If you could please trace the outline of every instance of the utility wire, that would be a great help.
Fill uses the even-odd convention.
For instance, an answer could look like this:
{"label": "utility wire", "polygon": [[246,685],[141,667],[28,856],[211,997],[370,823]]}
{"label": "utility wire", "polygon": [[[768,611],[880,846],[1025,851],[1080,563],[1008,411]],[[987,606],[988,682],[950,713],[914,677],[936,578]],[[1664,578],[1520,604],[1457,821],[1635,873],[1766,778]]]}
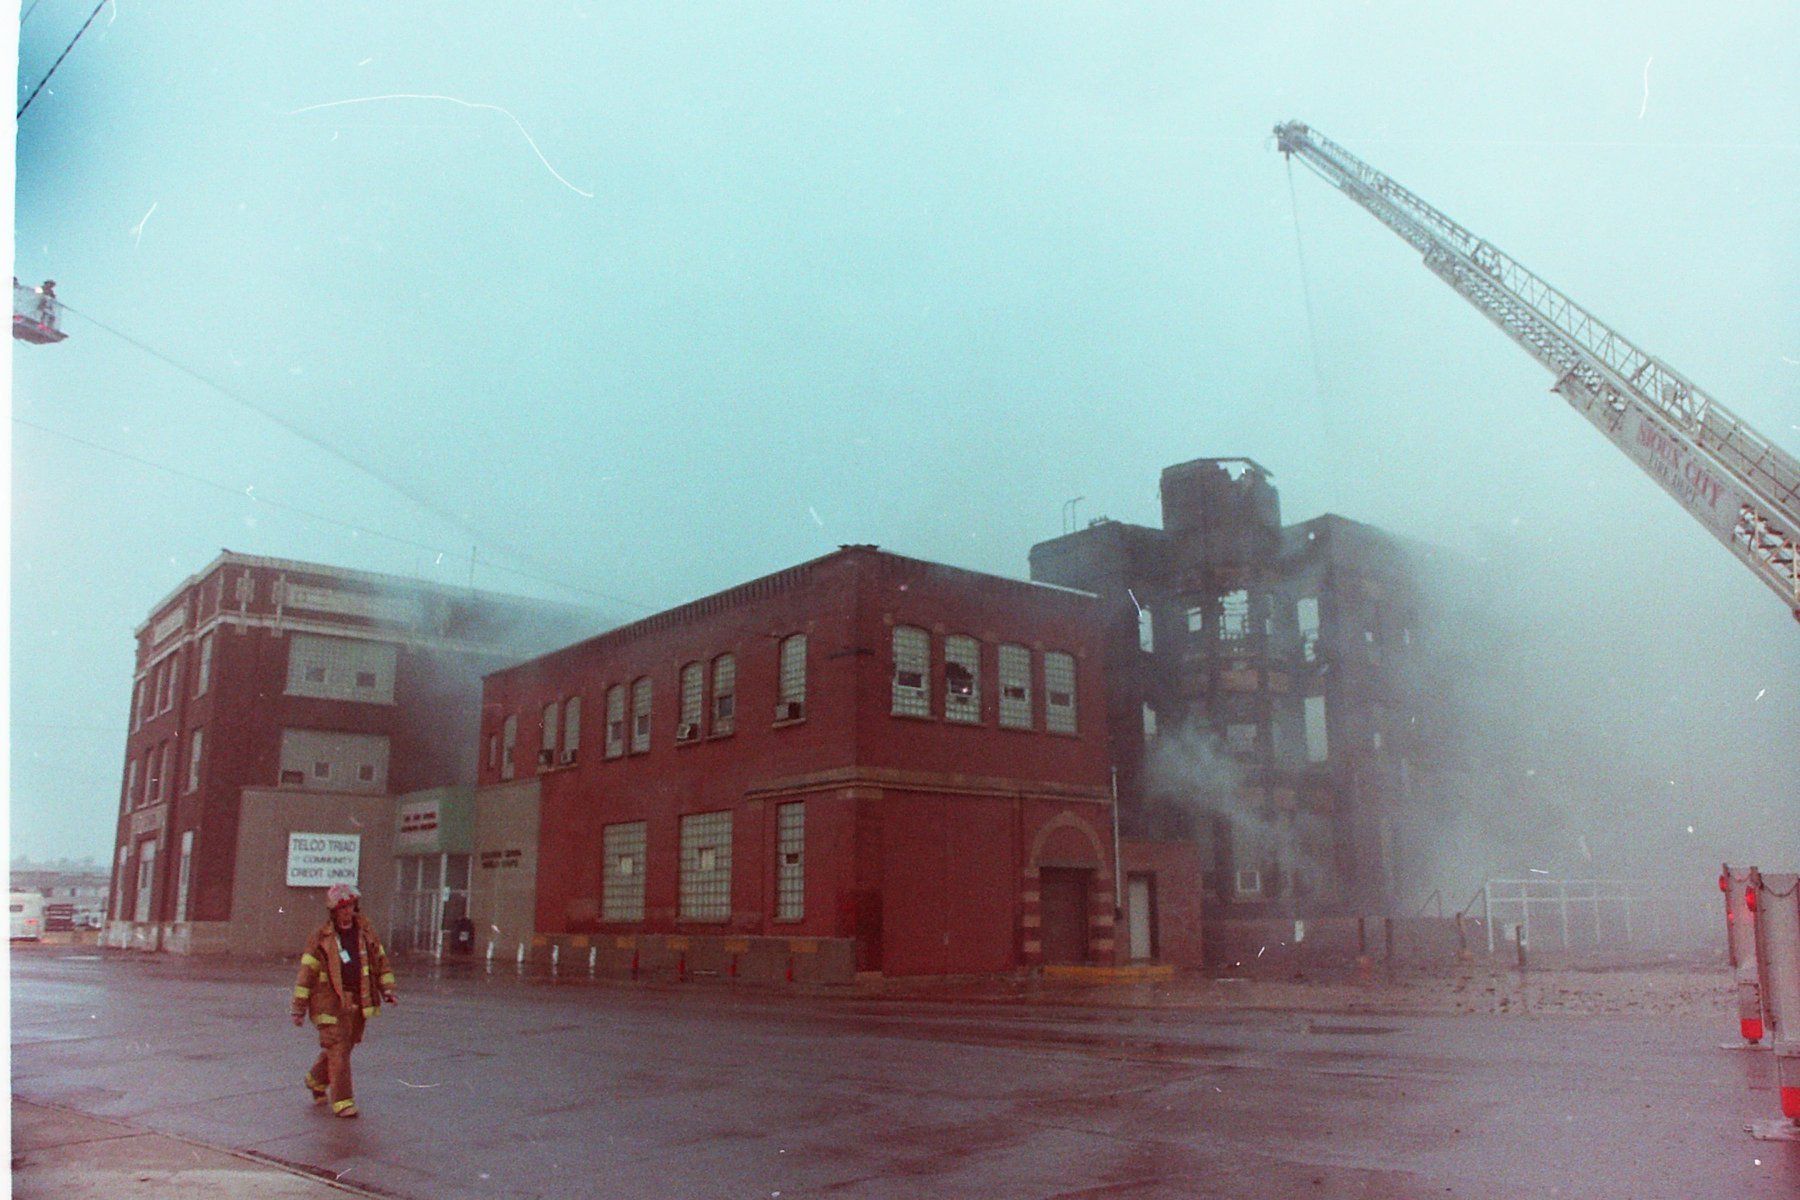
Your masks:
{"label": "utility wire", "polygon": [[[298,516],[443,557],[456,552],[254,494],[253,489],[236,487],[19,417],[14,415],[13,424],[48,434],[183,479]],[[650,605],[602,593],[558,579],[548,578],[483,560],[483,564],[497,571],[523,579],[556,587],[590,598],[647,612],[655,611]]]}
{"label": "utility wire", "polygon": [[109,0],[100,0],[86,21],[55,61],[51,67],[16,113],[16,120],[21,117],[61,64]]}
{"label": "utility wire", "polygon": [[515,560],[526,562],[537,570],[554,572],[554,567],[538,561],[534,556],[466,525],[462,518],[445,509],[422,492],[359,460],[347,451],[309,431],[271,409],[240,395],[224,385],[132,336],[110,326],[90,315],[59,301],[60,307],[193,379],[239,405],[257,413],[302,440],[402,496],[421,509],[460,531],[499,547]]}
{"label": "utility wire", "polygon": [[21,27],[28,20],[37,7],[41,0],[32,0],[32,2],[25,10],[20,19]]}

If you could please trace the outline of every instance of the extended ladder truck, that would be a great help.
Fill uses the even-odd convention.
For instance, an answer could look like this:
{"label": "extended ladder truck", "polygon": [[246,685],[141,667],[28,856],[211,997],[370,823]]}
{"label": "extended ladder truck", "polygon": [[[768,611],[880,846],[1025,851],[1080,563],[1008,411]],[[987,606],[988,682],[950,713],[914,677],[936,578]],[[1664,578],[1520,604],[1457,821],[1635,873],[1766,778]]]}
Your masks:
{"label": "extended ladder truck", "polygon": [[1392,179],[1303,124],[1289,121],[1274,128],[1277,148],[1336,186],[1422,254],[1424,264],[1555,375],[1554,390],[1632,459],[1779,596],[1800,621],[1800,462],[1765,438],[1673,368],[1639,348],[1489,242],[1468,231]]}

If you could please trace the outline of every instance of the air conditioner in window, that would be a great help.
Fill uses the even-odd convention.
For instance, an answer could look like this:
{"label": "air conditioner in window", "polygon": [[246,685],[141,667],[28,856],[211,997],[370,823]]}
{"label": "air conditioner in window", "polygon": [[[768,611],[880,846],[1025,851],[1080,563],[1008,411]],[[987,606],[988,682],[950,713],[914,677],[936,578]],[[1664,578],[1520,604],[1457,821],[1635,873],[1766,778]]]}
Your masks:
{"label": "air conditioner in window", "polygon": [[578,760],[578,748],[571,748],[563,751],[561,760],[564,765],[575,764]]}
{"label": "air conditioner in window", "polygon": [[799,701],[787,701],[776,704],[775,721],[789,721],[801,719],[804,715],[804,703]]}
{"label": "air conditioner in window", "polygon": [[697,723],[683,723],[677,726],[675,737],[677,742],[688,742],[696,740],[699,735],[699,727]]}
{"label": "air conditioner in window", "polygon": [[538,758],[539,767],[548,767],[554,765],[556,756],[554,749],[541,749]]}

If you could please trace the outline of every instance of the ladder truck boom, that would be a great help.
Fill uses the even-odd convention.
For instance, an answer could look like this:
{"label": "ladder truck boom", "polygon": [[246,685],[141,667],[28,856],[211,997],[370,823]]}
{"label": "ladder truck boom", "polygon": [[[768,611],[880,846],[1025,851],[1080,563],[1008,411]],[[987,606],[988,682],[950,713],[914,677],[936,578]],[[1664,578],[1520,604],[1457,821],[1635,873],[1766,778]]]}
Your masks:
{"label": "ladder truck boom", "polygon": [[1279,151],[1307,166],[1350,197],[1422,254],[1425,265],[1554,374],[1554,390],[1643,469],[1784,600],[1800,621],[1800,462],[1764,437],[1672,367],[1638,347],[1489,242],[1467,230],[1415,194],[1302,123],[1288,122],[1274,128]]}

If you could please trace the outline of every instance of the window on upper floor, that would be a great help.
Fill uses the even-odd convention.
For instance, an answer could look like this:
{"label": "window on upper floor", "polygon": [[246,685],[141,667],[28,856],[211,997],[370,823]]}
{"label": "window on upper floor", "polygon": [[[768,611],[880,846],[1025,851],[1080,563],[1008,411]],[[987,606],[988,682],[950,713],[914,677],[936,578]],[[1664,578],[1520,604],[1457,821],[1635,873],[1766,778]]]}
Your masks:
{"label": "window on upper floor", "polygon": [[203,753],[204,729],[197,728],[190,735],[187,777],[184,791],[188,793],[196,792],[200,786],[200,775]]}
{"label": "window on upper floor", "polygon": [[632,719],[631,752],[636,753],[648,752],[651,745],[652,715],[652,680],[646,675],[634,681],[632,688]]}
{"label": "window on upper floor", "polygon": [[518,731],[518,714],[509,714],[502,724],[500,775],[503,780],[512,779],[516,771],[516,755]]}
{"label": "window on upper floor", "polygon": [[1150,609],[1139,607],[1137,611],[1138,639],[1139,649],[1145,652],[1153,652],[1155,647],[1154,638],[1154,626],[1153,615]]}
{"label": "window on upper floor", "polygon": [[1304,727],[1308,762],[1317,764],[1327,761],[1329,753],[1327,730],[1325,696],[1305,696],[1304,705]]}
{"label": "window on upper floor", "polygon": [[1249,637],[1251,630],[1251,605],[1248,590],[1238,589],[1223,594],[1220,601],[1220,613],[1219,636],[1221,640],[1239,640]]}
{"label": "window on upper floor", "polygon": [[727,653],[714,658],[712,668],[712,719],[711,734],[716,735],[725,735],[734,732],[735,714],[735,692],[736,672],[734,655]]}
{"label": "window on upper floor", "polygon": [[1198,634],[1203,630],[1205,622],[1205,612],[1203,608],[1197,607],[1190,607],[1185,610],[1185,622],[1187,631],[1191,634]]}
{"label": "window on upper floor", "polygon": [[[384,735],[286,727],[281,733],[280,754],[280,779],[283,784],[327,788],[338,792],[375,793],[386,789],[390,749],[390,739]],[[505,771],[507,759],[502,761],[502,775],[509,778]]]}
{"label": "window on upper floor", "polygon": [[560,725],[560,707],[557,701],[551,701],[543,707],[540,717],[540,743],[538,765],[547,768],[555,765],[556,755],[556,746]]}
{"label": "window on upper floor", "polygon": [[780,722],[804,718],[806,695],[806,658],[807,640],[805,634],[793,634],[782,640],[779,653],[778,700],[775,719]]}
{"label": "window on upper floor", "polygon": [[1142,729],[1145,739],[1156,737],[1158,728],[1156,710],[1146,701],[1142,706]]}
{"label": "window on upper floor", "polygon": [[195,679],[195,696],[204,695],[209,688],[214,648],[214,634],[208,633],[200,637],[198,663]]}
{"label": "window on upper floor", "polygon": [[1044,654],[1046,728],[1051,732],[1077,733],[1076,694],[1076,668],[1073,656],[1065,652],[1051,651]]}
{"label": "window on upper floor", "polygon": [[131,728],[135,729],[140,728],[147,714],[146,705],[149,683],[149,675],[138,679],[134,701]]}
{"label": "window on upper floor", "polygon": [[624,684],[610,686],[606,694],[606,743],[605,754],[607,758],[616,758],[625,754],[626,738],[625,692]]}
{"label": "window on upper floor", "polygon": [[900,625],[893,628],[891,636],[893,666],[891,711],[896,715],[930,716],[931,712],[927,687],[929,676],[929,636],[925,630],[912,626]]}
{"label": "window on upper floor", "polygon": [[1299,599],[1296,603],[1296,616],[1301,642],[1302,658],[1308,662],[1317,661],[1319,650],[1320,622],[1320,610],[1318,597],[1308,596]]}
{"label": "window on upper floor", "polygon": [[499,759],[499,735],[495,733],[489,735],[487,745],[487,765],[490,770],[498,769]]}
{"label": "window on upper floor", "polygon": [[570,696],[564,703],[563,720],[563,737],[561,761],[566,764],[577,762],[580,743],[581,696]]}
{"label": "window on upper floor", "polygon": [[698,741],[702,733],[701,724],[704,699],[704,667],[696,661],[682,665],[680,676],[679,717],[675,735],[677,743]]}
{"label": "window on upper floor", "polygon": [[1029,729],[1033,727],[1031,688],[1031,654],[1028,648],[1014,644],[1004,644],[999,647],[998,658],[1000,692],[999,703],[999,725],[1008,728]]}
{"label": "window on upper floor", "polygon": [[295,633],[288,638],[289,652],[286,694],[326,699],[381,703],[394,702],[398,647],[390,643]]}
{"label": "window on upper floor", "polygon": [[176,655],[172,655],[167,661],[169,670],[167,684],[167,688],[162,706],[162,711],[168,711],[172,709],[179,692],[180,666],[180,658]]}
{"label": "window on upper floor", "polygon": [[166,742],[153,747],[146,755],[146,804],[156,803],[163,799],[163,771],[167,748]]}
{"label": "window on upper floor", "polygon": [[124,796],[122,807],[126,812],[136,807],[139,776],[139,761],[134,757],[128,760],[125,781]]}
{"label": "window on upper floor", "polygon": [[979,723],[981,719],[980,674],[980,644],[975,638],[965,635],[951,635],[945,639],[945,697],[944,714],[947,721],[966,723]]}

